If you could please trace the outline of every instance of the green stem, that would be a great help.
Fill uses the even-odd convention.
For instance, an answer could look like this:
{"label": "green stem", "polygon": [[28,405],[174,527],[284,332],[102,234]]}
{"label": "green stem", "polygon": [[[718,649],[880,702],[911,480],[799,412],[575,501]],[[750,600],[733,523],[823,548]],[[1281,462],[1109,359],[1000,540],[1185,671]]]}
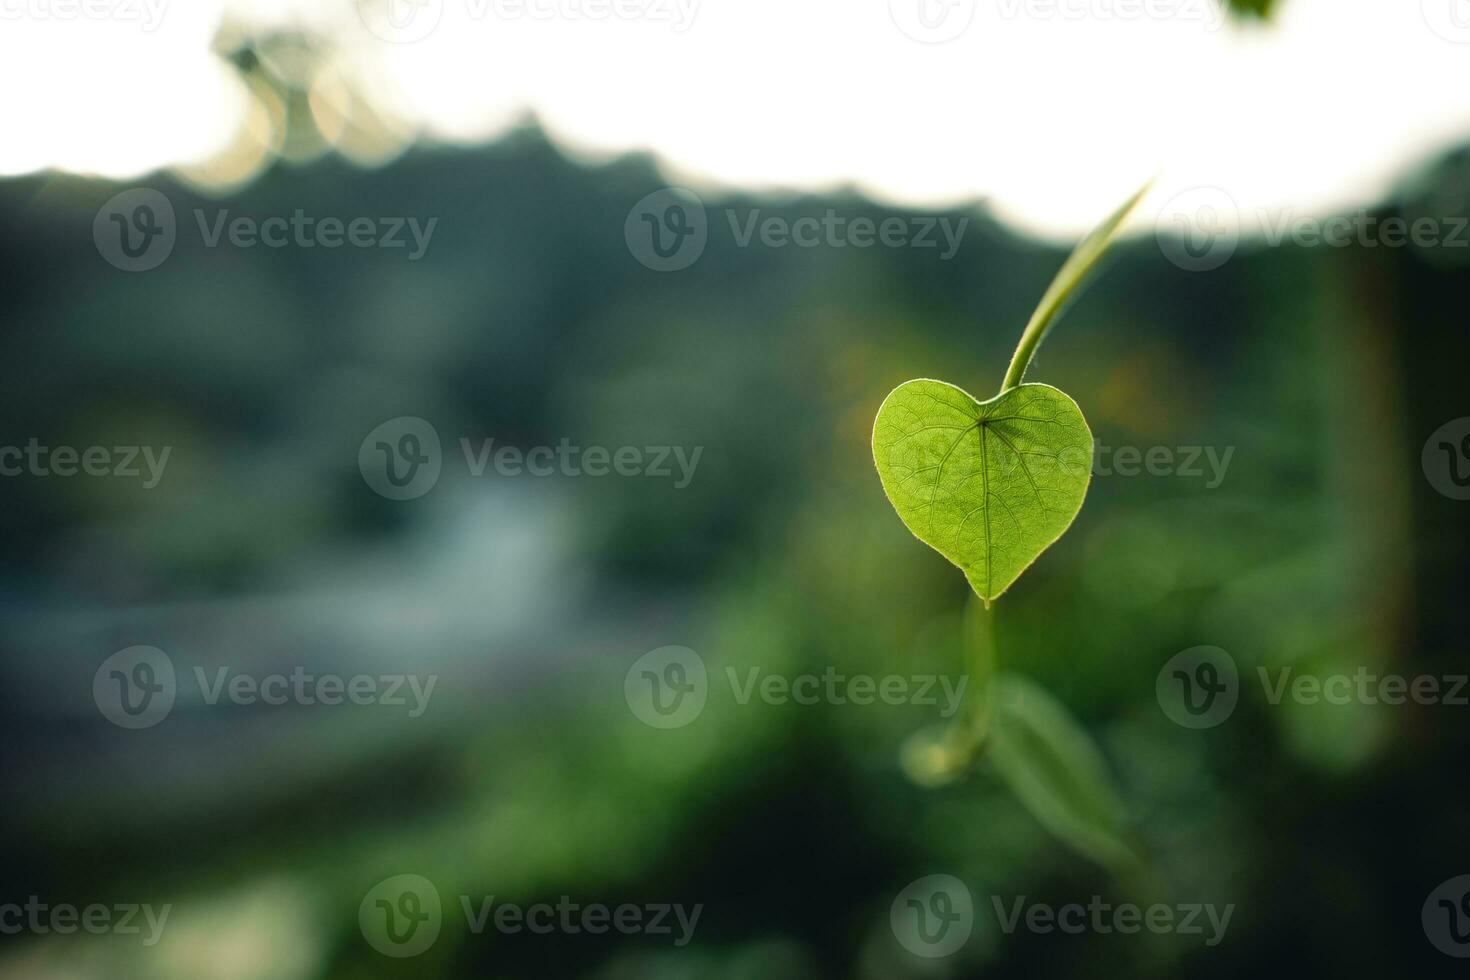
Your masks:
{"label": "green stem", "polygon": [[950,784],[961,778],[976,765],[986,748],[994,711],[994,677],[996,658],[993,636],[993,614],[971,598],[973,603],[966,609],[962,626],[963,664],[968,670],[964,710],[949,721],[932,726],[914,734],[905,744],[901,757],[903,768],[915,782],[925,786],[937,786]]}
{"label": "green stem", "polygon": [[945,737],[952,769],[956,775],[974,765],[984,750],[993,714],[993,679],[996,663],[992,613],[987,605],[983,607],[972,602],[965,619],[964,642],[968,672],[968,702],[965,712],[953,722]]}
{"label": "green stem", "polygon": [[1107,219],[1093,230],[1076,248],[1061,268],[1047,290],[1023,332],[1001,387],[1002,393],[1021,384],[1025,374],[1039,346],[1061,310],[1106,253],[1116,232],[1154,183],[1151,179]]}
{"label": "green stem", "polygon": [[969,654],[969,674],[972,691],[970,708],[968,712],[968,732],[973,745],[977,746],[983,742],[988,732],[993,709],[992,682],[996,666],[993,613],[987,605],[976,608],[972,598],[966,641]]}

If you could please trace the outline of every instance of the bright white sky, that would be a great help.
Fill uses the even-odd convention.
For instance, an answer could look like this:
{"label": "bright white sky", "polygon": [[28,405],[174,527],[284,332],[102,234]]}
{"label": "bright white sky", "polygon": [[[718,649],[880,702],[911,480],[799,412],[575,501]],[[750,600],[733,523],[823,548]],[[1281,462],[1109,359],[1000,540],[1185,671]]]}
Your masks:
{"label": "bright white sky", "polygon": [[[127,179],[220,152],[246,117],[250,95],[208,49],[224,9],[260,25],[298,21],[330,33],[343,47],[343,57],[431,139],[485,141],[533,110],[563,147],[590,160],[651,148],[672,179],[714,193],[717,187],[820,189],[851,184],[886,201],[937,206],[988,197],[1002,215],[1028,230],[1059,236],[1082,232],[1154,172],[1165,174],[1160,194],[1201,184],[1225,188],[1245,212],[1286,207],[1307,215],[1370,203],[1411,166],[1470,136],[1470,0],[1287,0],[1271,29],[1220,24],[1219,0],[599,0],[645,11],[642,20],[517,13],[516,1],[540,11],[590,0],[412,0],[437,27],[412,44],[380,41],[354,0],[0,0],[0,176],[54,168]],[[111,9],[114,17],[64,16],[80,3]],[[904,32],[925,34],[921,13],[948,42],[923,43]]]}

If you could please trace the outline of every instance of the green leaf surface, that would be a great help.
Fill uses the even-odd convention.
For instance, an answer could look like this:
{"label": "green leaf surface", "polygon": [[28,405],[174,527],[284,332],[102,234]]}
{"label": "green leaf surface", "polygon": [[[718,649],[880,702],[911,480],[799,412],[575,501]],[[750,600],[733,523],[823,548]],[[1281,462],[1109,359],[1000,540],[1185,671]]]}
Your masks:
{"label": "green leaf surface", "polygon": [[982,403],[955,385],[921,378],[904,383],[889,394],[877,412],[873,434],[874,460],[886,495],[909,530],[960,568],[986,604],[1003,593],[1070,525],[1082,506],[1092,471],[1093,439],[1080,409],[1066,393],[1045,384],[1022,384]]}
{"label": "green leaf surface", "polygon": [[1072,718],[1063,705],[1037,684],[1011,673],[996,676],[995,713],[988,753],[996,771],[1020,801],[1047,830],[1080,853],[1118,872],[1133,867],[1139,858],[1129,843],[1125,812],[1105,760],[1089,734]]}

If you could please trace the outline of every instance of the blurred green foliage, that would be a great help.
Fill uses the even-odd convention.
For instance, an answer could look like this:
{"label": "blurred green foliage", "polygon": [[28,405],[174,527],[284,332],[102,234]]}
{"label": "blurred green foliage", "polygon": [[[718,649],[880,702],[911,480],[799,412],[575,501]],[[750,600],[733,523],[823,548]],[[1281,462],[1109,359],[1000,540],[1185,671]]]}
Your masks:
{"label": "blurred green foliage", "polygon": [[1241,17],[1249,17],[1263,20],[1268,19],[1279,6],[1278,0],[1222,0],[1227,3],[1232,12]]}
{"label": "blurred green foliage", "polygon": [[[27,938],[0,951],[0,976],[35,978],[698,977],[929,977],[934,971],[893,942],[888,903],[910,880],[942,870],[968,883],[984,915],[948,975],[1189,975],[1427,975],[1436,965],[1417,918],[1424,893],[1464,865],[1464,725],[1444,709],[1270,706],[1250,684],[1258,667],[1452,672],[1461,663],[1466,513],[1428,488],[1417,467],[1421,435],[1463,412],[1465,267],[1414,250],[1267,250],[1251,244],[1208,276],[1174,268],[1150,239],[1129,242],[1031,371],[1075,395],[1103,446],[1235,448],[1226,478],[1099,474],[1079,520],[996,610],[995,660],[1027,694],[1005,711],[1066,717],[1102,749],[1096,756],[1063,735],[1010,743],[969,778],[930,790],[905,777],[899,746],[940,719],[934,706],[738,702],[727,674],[956,675],[966,669],[966,583],[895,521],[871,468],[870,425],[880,398],[905,378],[939,375],[983,389],[998,382],[1022,321],[1066,252],[977,219],[952,263],[921,250],[740,248],[715,230],[701,260],[679,274],[655,274],[631,258],[621,232],[630,206],[661,184],[646,159],[581,168],[530,131],[483,150],[416,151],[385,171],[282,166],[223,205],[163,181],[180,215],[224,205],[242,214],[441,215],[433,252],[416,266],[386,254],[205,249],[189,237],[156,273],[125,277],[99,261],[88,229],[113,187],[75,179],[28,179],[0,185],[0,264],[7,270],[0,411],[15,438],[171,444],[176,468],[155,493],[21,481],[5,485],[4,734],[11,754],[4,895],[175,902],[170,936],[155,949],[87,937]],[[192,665],[436,672],[434,709],[417,721],[384,711],[206,711],[184,704],[158,729],[118,737],[87,699],[92,672],[110,651],[141,641]],[[433,879],[451,909],[460,893],[535,901],[704,903],[697,941],[682,949],[648,936],[473,935],[453,916],[429,953],[391,963],[364,944],[355,915],[368,887],[401,872]],[[988,916],[991,895],[1067,903],[1092,895],[1238,904],[1228,942],[1208,951],[1185,936],[1003,935]],[[517,445],[703,445],[697,478],[683,491],[656,480],[473,478],[451,466],[461,436]],[[424,499],[399,504],[369,493],[356,467],[360,439],[385,417],[428,417],[445,442],[446,476]],[[1230,650],[1247,682],[1233,718],[1208,732],[1175,727],[1154,700],[1160,665],[1201,642]],[[674,642],[697,650],[710,672],[710,701],[695,723],[669,732],[644,726],[624,703],[624,673],[643,652]],[[714,229],[724,208],[781,215],[895,213],[851,195],[770,200],[737,194],[708,200]],[[1139,851],[1149,876],[1111,875],[1073,849],[1117,856],[1120,840]],[[1470,162],[1457,156],[1423,178],[1430,187],[1463,189]],[[1025,785],[1046,827],[1006,789],[1030,772],[1054,775]],[[1100,813],[1109,837],[1078,830],[1076,811]],[[1107,771],[1116,795],[1077,773]]]}

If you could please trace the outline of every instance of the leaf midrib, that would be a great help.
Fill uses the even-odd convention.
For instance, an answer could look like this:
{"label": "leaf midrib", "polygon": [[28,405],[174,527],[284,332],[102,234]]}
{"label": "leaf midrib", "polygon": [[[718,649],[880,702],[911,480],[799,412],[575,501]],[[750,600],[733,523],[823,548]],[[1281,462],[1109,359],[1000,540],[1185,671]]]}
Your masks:
{"label": "leaf midrib", "polygon": [[[982,517],[985,541],[985,589],[987,593],[993,591],[993,576],[994,560],[992,548],[992,526],[988,472],[988,448],[985,435],[993,423],[1016,420],[1046,424],[1056,422],[1055,418],[1045,418],[1017,415],[994,417],[980,414],[973,425],[964,427],[939,464],[930,497],[929,522],[933,527],[933,510],[942,482],[944,465],[971,431],[979,430],[982,485]],[[1030,471],[1023,452],[997,429],[996,435],[1015,456],[1025,476],[1039,507],[1044,510],[1048,509],[1039,487]],[[918,431],[944,427],[928,426]],[[983,411],[984,406],[977,402],[975,406]],[[994,495],[996,500],[1004,501],[998,495]],[[962,520],[959,530],[964,529]],[[941,401],[930,394],[935,401]]]}

